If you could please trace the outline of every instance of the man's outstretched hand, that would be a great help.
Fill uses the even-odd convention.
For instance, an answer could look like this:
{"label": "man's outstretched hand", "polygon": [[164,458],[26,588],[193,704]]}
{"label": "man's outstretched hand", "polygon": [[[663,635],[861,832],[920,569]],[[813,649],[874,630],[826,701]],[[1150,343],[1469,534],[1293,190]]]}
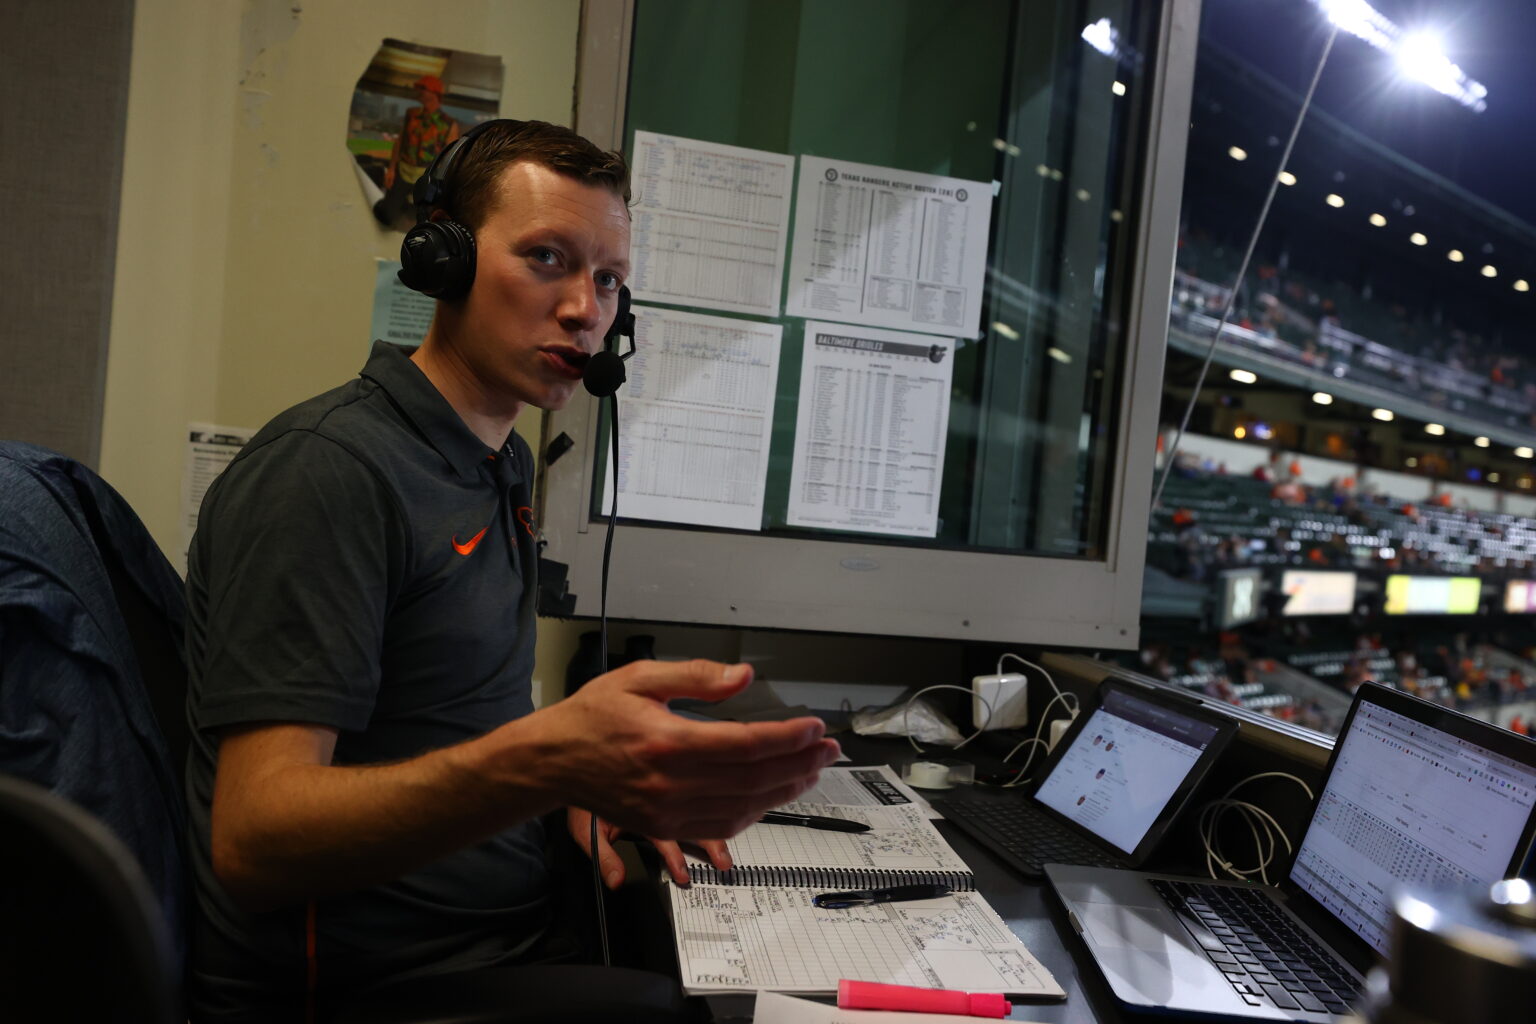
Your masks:
{"label": "man's outstretched hand", "polygon": [[537,721],[537,765],[507,766],[514,771],[531,771],[569,806],[589,808],[609,825],[665,841],[701,837],[728,838],[760,818],[764,811],[795,799],[815,784],[821,771],[841,754],[835,741],[824,738],[824,724],[808,716],[781,722],[697,722],[671,713],[665,703],[673,698],[723,699],[743,690],[752,680],[752,667],[697,660],[686,662],[637,661],[592,680],[570,698],[504,728],[523,730]]}

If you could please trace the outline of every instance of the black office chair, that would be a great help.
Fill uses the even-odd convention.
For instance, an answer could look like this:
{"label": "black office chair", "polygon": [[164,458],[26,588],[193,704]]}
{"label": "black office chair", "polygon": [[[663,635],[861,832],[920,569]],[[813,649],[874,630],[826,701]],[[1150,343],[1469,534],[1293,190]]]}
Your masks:
{"label": "black office chair", "polygon": [[180,1019],[179,993],[180,973],[168,932],[153,893],[133,854],[96,817],[41,787],[10,775],[0,775],[0,1018],[20,1024],[48,1021],[90,1021],[111,1024],[169,1024]]}
{"label": "black office chair", "polygon": [[[161,991],[164,968],[154,942],[137,941],[134,956],[106,957],[125,925],[113,924],[99,939],[87,903],[96,899],[107,922],[125,922],[142,900],[148,876],[152,916],[169,939],[173,996],[181,984],[185,909],[190,905],[184,854],[183,774],[189,738],[185,713],[186,673],[180,650],[185,611],[179,579],[129,505],[94,473],[71,459],[35,446],[0,440],[0,772],[41,784],[69,800],[50,799],[64,825],[36,832],[36,842],[70,843],[62,830],[75,825],[74,851],[102,838],[121,839],[112,855],[62,857],[47,870],[32,870],[32,861],[0,860],[0,1020],[12,1021],[10,994],[40,1001],[57,990],[60,1006],[126,989],[133,973],[144,993]],[[688,1008],[673,977],[646,971],[565,964],[543,964],[417,979],[380,990],[338,1011],[342,1020],[386,1024],[616,1020],[671,1024],[688,1019]],[[14,850],[8,819],[0,818],[0,853],[47,862],[41,847]],[[52,1020],[157,1021],[163,1018],[49,1011]],[[158,1014],[160,1002],[128,1000],[123,1005]],[[51,904],[62,912],[46,922],[39,915]],[[122,863],[141,869],[135,882],[122,871]],[[17,797],[35,818],[44,813]]]}

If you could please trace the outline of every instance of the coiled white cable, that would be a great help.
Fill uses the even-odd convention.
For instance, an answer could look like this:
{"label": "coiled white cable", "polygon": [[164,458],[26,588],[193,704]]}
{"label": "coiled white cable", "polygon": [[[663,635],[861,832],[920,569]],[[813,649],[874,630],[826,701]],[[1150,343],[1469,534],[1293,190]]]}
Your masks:
{"label": "coiled white cable", "polygon": [[[1209,801],[1202,807],[1196,823],[1205,852],[1208,875],[1213,879],[1219,878],[1218,867],[1232,879],[1251,880],[1256,874],[1261,882],[1269,884],[1267,869],[1273,860],[1279,844],[1283,845],[1288,856],[1294,849],[1290,839],[1271,813],[1255,804],[1233,798],[1233,794],[1248,783],[1271,777],[1287,779],[1299,785],[1310,800],[1315,798],[1313,792],[1304,780],[1291,773],[1276,771],[1256,773],[1241,780],[1228,789],[1223,797]],[[1236,810],[1250,829],[1256,865],[1248,868],[1239,868],[1227,857],[1218,837],[1219,826],[1227,812]]]}

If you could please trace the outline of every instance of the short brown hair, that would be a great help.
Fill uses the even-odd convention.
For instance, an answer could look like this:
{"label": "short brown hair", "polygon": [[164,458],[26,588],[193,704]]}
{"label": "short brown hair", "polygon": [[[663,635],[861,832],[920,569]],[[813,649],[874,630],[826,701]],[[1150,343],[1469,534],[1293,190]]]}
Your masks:
{"label": "short brown hair", "polygon": [[446,212],[472,231],[478,230],[495,205],[497,186],[506,167],[523,160],[545,167],[582,184],[606,188],[628,203],[630,199],[629,169],[621,153],[605,151],[567,127],[541,121],[502,119],[488,124],[454,160],[446,182]]}

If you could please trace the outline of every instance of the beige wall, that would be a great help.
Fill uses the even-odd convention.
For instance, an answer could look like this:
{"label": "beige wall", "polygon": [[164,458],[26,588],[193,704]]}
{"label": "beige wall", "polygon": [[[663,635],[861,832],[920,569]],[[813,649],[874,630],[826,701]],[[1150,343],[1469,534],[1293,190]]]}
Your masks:
{"label": "beige wall", "polygon": [[[380,230],[363,200],[344,143],[352,88],[384,36],[501,56],[505,71],[502,112],[571,124],[580,3],[570,0],[137,0],[118,247],[102,441],[101,474],[127,497],[172,560],[181,546],[180,506],[186,425],[193,420],[256,428],[282,408],[354,377],[368,353],[375,257],[397,257],[400,235]],[[575,628],[562,623],[544,627],[538,675],[546,692],[556,693]],[[518,429],[536,443],[537,417],[525,416]]]}

